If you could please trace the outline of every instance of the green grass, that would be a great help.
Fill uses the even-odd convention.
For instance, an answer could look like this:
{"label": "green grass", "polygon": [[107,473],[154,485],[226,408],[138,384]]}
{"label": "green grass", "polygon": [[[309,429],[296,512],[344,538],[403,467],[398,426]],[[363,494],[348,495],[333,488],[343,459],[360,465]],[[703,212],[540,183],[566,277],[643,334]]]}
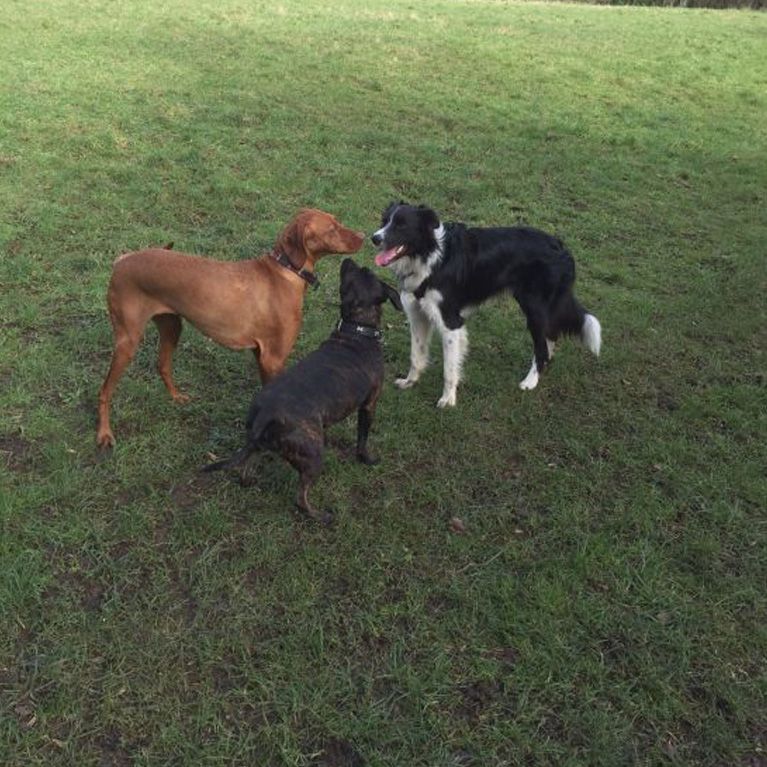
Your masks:
{"label": "green grass", "polygon": [[[0,24],[0,574],[0,762],[4,765],[376,765],[440,767],[523,765],[702,765],[762,767],[767,763],[766,607],[764,323],[767,153],[767,16],[751,13],[425,0],[239,2],[235,0],[23,3],[7,1]],[[441,382],[439,355],[419,386],[405,393],[386,386],[370,445],[383,461],[372,470],[349,460],[353,423],[336,427],[315,500],[338,513],[330,530],[299,520],[290,508],[296,477],[277,459],[260,462],[254,487],[243,489],[229,476],[201,480],[197,467],[239,445],[256,374],[252,357],[220,349],[187,328],[177,355],[177,380],[195,399],[186,407],[173,406],[154,370],[154,328],[116,393],[112,417],[119,446],[107,459],[95,452],[95,398],[109,360],[111,335],[103,300],[111,262],[122,251],[174,240],[177,248],[232,260],[262,253],[298,206],[319,206],[371,232],[385,203],[396,196],[430,203],[447,217],[489,225],[525,221],[565,237],[579,264],[578,295],[604,324],[604,352],[599,361],[568,343],[533,394],[516,388],[529,364],[530,342],[515,304],[494,302],[470,321],[471,350],[456,410],[436,411]],[[320,262],[321,289],[309,294],[296,358],[325,338],[336,317],[338,259]],[[387,309],[385,350],[388,380],[407,367],[408,337],[405,318]],[[465,521],[466,535],[449,532],[453,515]]]}

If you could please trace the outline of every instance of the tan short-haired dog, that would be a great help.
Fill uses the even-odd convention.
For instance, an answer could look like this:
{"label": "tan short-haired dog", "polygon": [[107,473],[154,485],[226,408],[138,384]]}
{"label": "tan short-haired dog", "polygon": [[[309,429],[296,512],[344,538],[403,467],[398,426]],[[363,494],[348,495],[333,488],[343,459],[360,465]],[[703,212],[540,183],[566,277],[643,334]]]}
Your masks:
{"label": "tan short-haired dog", "polygon": [[281,372],[294,344],[301,326],[303,301],[308,285],[315,283],[314,267],[317,260],[328,253],[356,253],[363,245],[364,235],[343,226],[330,214],[315,209],[306,209],[299,212],[278,237],[272,252],[257,259],[223,262],[160,248],[155,248],[123,254],[115,261],[107,294],[108,307],[114,334],[114,348],[110,367],[100,391],[97,444],[104,449],[115,444],[109,418],[111,397],[119,379],[135,354],[148,320],[153,319],[160,331],[158,370],[173,400],[183,402],[189,398],[177,389],[172,379],[171,358],[181,333],[183,317],[217,343],[232,349],[253,349],[258,363],[261,379],[264,384]]}

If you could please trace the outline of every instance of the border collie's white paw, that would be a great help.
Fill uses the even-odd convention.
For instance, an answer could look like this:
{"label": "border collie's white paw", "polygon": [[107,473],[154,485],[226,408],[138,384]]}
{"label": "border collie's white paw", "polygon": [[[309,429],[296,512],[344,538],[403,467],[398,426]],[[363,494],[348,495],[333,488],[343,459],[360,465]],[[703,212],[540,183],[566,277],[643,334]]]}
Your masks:
{"label": "border collie's white paw", "polygon": [[406,378],[398,378],[394,380],[394,385],[401,390],[408,389],[415,385],[416,381],[408,377]]}
{"label": "border collie's white paw", "polygon": [[520,381],[519,388],[523,390],[531,390],[535,389],[539,381],[539,376],[537,372],[531,371],[521,383]]}
{"label": "border collie's white paw", "polygon": [[456,404],[456,394],[454,393],[444,394],[442,396],[438,401],[437,404],[437,408],[454,407]]}

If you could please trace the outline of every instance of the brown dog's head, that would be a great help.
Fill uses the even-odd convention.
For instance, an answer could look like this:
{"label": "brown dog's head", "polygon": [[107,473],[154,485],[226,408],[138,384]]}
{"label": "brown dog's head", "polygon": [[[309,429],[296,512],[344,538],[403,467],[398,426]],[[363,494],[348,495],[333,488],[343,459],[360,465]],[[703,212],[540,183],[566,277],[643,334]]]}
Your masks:
{"label": "brown dog's head", "polygon": [[359,267],[351,258],[346,258],[342,263],[340,273],[341,316],[344,320],[374,327],[380,327],[383,303],[389,300],[395,308],[401,311],[403,307],[397,289],[378,279],[369,268]]}
{"label": "brown dog's head", "polygon": [[364,234],[346,228],[332,215],[316,209],[303,209],[296,215],[279,236],[276,243],[276,249],[283,251],[296,269],[312,265],[322,256],[335,253],[342,254],[358,252],[364,241]]}

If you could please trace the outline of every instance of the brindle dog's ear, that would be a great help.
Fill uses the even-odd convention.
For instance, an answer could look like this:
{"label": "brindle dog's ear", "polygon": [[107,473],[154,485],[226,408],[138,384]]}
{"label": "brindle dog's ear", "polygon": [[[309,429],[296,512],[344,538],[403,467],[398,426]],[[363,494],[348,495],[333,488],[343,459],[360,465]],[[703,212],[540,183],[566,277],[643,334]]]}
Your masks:
{"label": "brindle dog's ear", "polygon": [[402,311],[403,308],[399,294],[397,290],[385,282],[379,280],[384,292],[384,300],[388,299],[397,310]]}

